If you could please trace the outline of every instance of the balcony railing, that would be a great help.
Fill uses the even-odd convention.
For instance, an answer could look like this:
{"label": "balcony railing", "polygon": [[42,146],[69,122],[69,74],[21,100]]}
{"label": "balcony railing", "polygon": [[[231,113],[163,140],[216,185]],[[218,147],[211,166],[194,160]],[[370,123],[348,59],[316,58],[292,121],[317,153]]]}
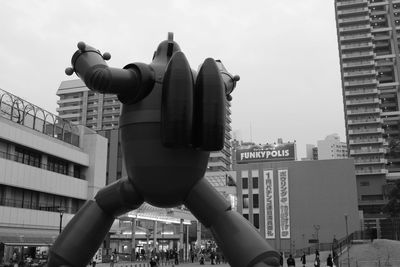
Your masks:
{"label": "balcony railing", "polygon": [[349,144],[370,144],[383,143],[384,141],[384,139],[382,138],[369,138],[367,139],[355,139],[349,140]]}
{"label": "balcony railing", "polygon": [[356,165],[360,165],[377,164],[387,164],[387,159],[381,158],[374,158],[370,159],[358,159],[354,160],[354,162]]}
{"label": "balcony railing", "polygon": [[375,65],[375,61],[371,60],[363,60],[361,61],[351,62],[347,63],[343,63],[343,67],[351,67],[368,66],[373,66]]}
{"label": "balcony railing", "polygon": [[354,0],[352,1],[338,1],[337,4],[338,8],[340,6],[345,6],[359,4],[363,4],[366,2],[362,0]]}
{"label": "balcony railing", "polygon": [[353,58],[370,57],[373,57],[374,55],[375,54],[371,51],[372,52],[356,52],[352,53],[342,54],[342,58],[344,59]]}
{"label": "balcony railing", "polygon": [[355,17],[345,18],[341,18],[337,21],[340,23],[348,23],[362,21],[369,21],[370,17],[368,16],[359,16]]}
{"label": "balcony railing", "polygon": [[372,149],[364,149],[350,150],[350,155],[354,155],[367,154],[377,154],[384,153],[387,151],[383,148],[376,148]]}
{"label": "balcony railing", "polygon": [[378,92],[378,90],[376,89],[357,89],[355,90],[346,90],[345,94],[346,96],[355,95],[362,95],[373,94],[377,94]]}
{"label": "balcony railing", "polygon": [[378,133],[382,133],[385,131],[381,128],[368,128],[366,129],[360,129],[350,130],[347,132],[351,135],[352,134],[363,134]]}
{"label": "balcony railing", "polygon": [[346,72],[344,73],[344,77],[358,76],[369,75],[376,75],[376,74],[375,70],[366,70],[362,71],[358,71]]}
{"label": "balcony railing", "polygon": [[348,14],[361,13],[368,13],[369,11],[368,7],[365,7],[361,8],[356,8],[350,9],[340,10],[337,12],[339,16],[340,15]]}
{"label": "balcony railing", "polygon": [[85,176],[79,172],[70,172],[65,169],[67,168],[61,169],[57,169],[52,166],[53,165],[47,164],[43,164],[37,161],[26,162],[23,158],[15,154],[12,154],[0,151],[0,158],[1,158],[21,163],[22,164],[27,165],[38,168],[57,173],[64,175],[65,175],[80,179],[85,179]]}
{"label": "balcony railing", "polygon": [[344,82],[344,85],[347,86],[354,86],[370,84],[377,84],[377,80],[375,79],[365,79],[361,80],[357,80]]}
{"label": "balcony railing", "polygon": [[366,24],[364,25],[351,26],[343,27],[339,28],[339,30],[340,32],[353,31],[368,29],[369,29],[372,27],[368,24]]}
{"label": "balcony railing", "polygon": [[347,44],[342,44],[341,47],[342,50],[351,49],[357,49],[365,47],[372,47],[373,45],[373,43],[371,42],[361,42],[363,43]]}
{"label": "balcony railing", "polygon": [[356,105],[373,104],[380,104],[381,102],[381,100],[376,98],[370,98],[372,99],[355,100],[348,100],[346,101],[346,105]]}
{"label": "balcony railing", "polygon": [[351,124],[366,124],[381,123],[382,121],[382,119],[380,118],[375,118],[373,119],[360,119],[348,120],[348,124],[350,125]]}
{"label": "balcony railing", "polygon": [[367,114],[380,113],[381,111],[382,110],[378,108],[374,108],[372,109],[361,109],[351,110],[347,110],[347,115],[352,115]]}
{"label": "balcony railing", "polygon": [[368,175],[381,174],[385,174],[389,172],[385,169],[375,168],[371,169],[357,170],[355,171],[356,175]]}
{"label": "balcony railing", "polygon": [[345,40],[362,39],[372,38],[372,35],[369,33],[365,33],[367,34],[356,34],[344,36],[341,36],[340,39],[341,41]]}

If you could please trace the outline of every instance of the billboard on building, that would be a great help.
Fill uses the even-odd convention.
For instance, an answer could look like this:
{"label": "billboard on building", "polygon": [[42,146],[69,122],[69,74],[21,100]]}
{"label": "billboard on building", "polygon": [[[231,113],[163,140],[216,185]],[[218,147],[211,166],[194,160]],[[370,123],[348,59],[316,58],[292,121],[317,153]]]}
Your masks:
{"label": "billboard on building", "polygon": [[279,210],[280,234],[280,238],[283,239],[289,239],[290,237],[290,216],[289,195],[289,191],[288,170],[286,169],[280,169],[282,170],[278,170],[278,174],[279,202]]}
{"label": "billboard on building", "polygon": [[275,228],[274,207],[274,187],[273,174],[273,170],[264,170],[264,179],[265,211],[265,234],[266,239],[274,239],[275,237]]}
{"label": "billboard on building", "polygon": [[295,160],[295,143],[287,143],[286,144],[282,144],[260,147],[254,147],[247,149],[238,149],[236,152],[236,160],[238,164],[257,162],[278,161]]}

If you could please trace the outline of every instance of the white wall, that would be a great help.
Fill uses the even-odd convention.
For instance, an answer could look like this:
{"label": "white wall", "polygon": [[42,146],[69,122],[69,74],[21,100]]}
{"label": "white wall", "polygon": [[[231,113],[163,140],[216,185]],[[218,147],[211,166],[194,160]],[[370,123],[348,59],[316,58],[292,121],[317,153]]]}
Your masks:
{"label": "white wall", "polygon": [[0,184],[2,184],[48,193],[82,199],[87,199],[88,185],[87,181],[49,171],[10,160],[0,158]]}
{"label": "white wall", "polygon": [[[50,229],[58,230],[60,221],[60,214],[57,212],[52,212],[36,210],[8,207],[4,206],[0,206],[0,233],[3,232],[6,227],[22,229],[22,228],[45,229]],[[73,216],[72,214],[63,214],[63,228],[68,223]]]}
{"label": "white wall", "polygon": [[27,147],[70,161],[84,166],[89,166],[89,156],[85,153],[79,148],[71,145],[52,137],[50,137],[44,134],[24,126],[8,120],[4,118],[0,117],[0,138]]}

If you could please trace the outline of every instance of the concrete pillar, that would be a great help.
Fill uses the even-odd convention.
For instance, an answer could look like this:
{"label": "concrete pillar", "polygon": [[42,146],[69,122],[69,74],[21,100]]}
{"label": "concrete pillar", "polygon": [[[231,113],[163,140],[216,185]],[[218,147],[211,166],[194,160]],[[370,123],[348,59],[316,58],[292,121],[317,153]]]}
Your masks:
{"label": "concrete pillar", "polygon": [[132,221],[132,225],[131,232],[132,230],[131,241],[131,246],[132,250],[131,254],[132,260],[134,260],[136,255],[135,252],[136,242],[135,238],[136,224],[136,218],[132,218],[131,223]]}
{"label": "concrete pillar", "polygon": [[190,248],[189,243],[189,225],[186,225],[186,247],[185,245],[186,251],[186,260],[190,259],[189,258],[189,246]]}
{"label": "concrete pillar", "polygon": [[197,231],[197,244],[200,248],[201,246],[201,223],[198,221],[196,221]]}
{"label": "concrete pillar", "polygon": [[180,220],[180,228],[179,233],[180,239],[180,243],[178,247],[178,251],[179,255],[183,257],[184,256],[183,253],[183,247],[184,249],[183,242],[184,234],[183,229],[184,231],[183,226],[183,221],[185,220],[181,219]]}
{"label": "concrete pillar", "polygon": [[156,247],[157,239],[157,230],[158,232],[157,227],[157,221],[154,221],[154,226],[153,241],[153,247],[157,249],[155,250],[158,250],[157,245]]}

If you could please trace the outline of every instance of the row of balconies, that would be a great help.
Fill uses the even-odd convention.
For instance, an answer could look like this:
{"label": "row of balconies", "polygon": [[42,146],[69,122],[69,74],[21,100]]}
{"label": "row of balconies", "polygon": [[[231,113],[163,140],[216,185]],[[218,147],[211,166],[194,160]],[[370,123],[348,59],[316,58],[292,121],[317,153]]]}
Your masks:
{"label": "row of balconies", "polygon": [[352,26],[342,27],[339,28],[339,32],[356,32],[362,30],[369,30],[371,29],[371,25],[370,24],[367,24],[363,25],[356,25]]}
{"label": "row of balconies", "polygon": [[382,133],[385,131],[381,128],[368,128],[364,129],[365,128],[361,129],[356,129],[348,130],[348,134],[351,135],[368,134],[373,134]]}
{"label": "row of balconies", "polygon": [[377,104],[381,104],[381,100],[377,98],[368,98],[370,99],[366,99],[358,100],[360,99],[354,100],[346,100],[346,105],[350,106],[351,105],[364,105]]}
{"label": "row of balconies", "polygon": [[348,115],[355,115],[368,114],[381,113],[381,109],[379,108],[371,108],[367,109],[361,109],[347,110],[346,113]]}
{"label": "row of balconies", "polygon": [[369,14],[369,8],[367,7],[359,7],[361,8],[356,8],[348,9],[338,10],[337,13],[340,17],[340,15],[357,14]]}
{"label": "row of balconies", "polygon": [[347,50],[356,49],[369,48],[367,47],[373,48],[374,46],[375,45],[371,42],[363,42],[359,43],[343,44],[341,46],[341,50]]}
{"label": "row of balconies", "polygon": [[370,51],[366,51],[364,52],[357,52],[342,54],[342,59],[350,59],[366,57],[374,57],[374,52]]}
{"label": "row of balconies", "polygon": [[385,143],[385,139],[381,138],[369,138],[365,139],[353,139],[349,140],[349,144],[354,145],[377,144],[381,144]]}
{"label": "row of balconies", "polygon": [[378,89],[357,89],[355,90],[346,90],[345,93],[346,96],[350,96],[363,95],[371,95],[378,94]]}
{"label": "row of balconies", "polygon": [[364,16],[351,17],[345,18],[340,18],[338,19],[338,23],[341,25],[345,24],[349,24],[357,22],[368,22],[369,24],[370,18],[369,14]]}
{"label": "row of balconies", "polygon": [[359,155],[376,154],[382,154],[386,153],[386,149],[384,148],[365,148],[361,149],[352,149],[350,150],[350,154],[351,156],[355,155]]}
{"label": "row of balconies", "polygon": [[372,34],[370,33],[364,33],[362,34],[357,34],[342,36],[340,37],[340,41],[348,41],[352,40],[352,41],[356,40],[360,39],[358,40],[367,39],[372,39]]}
{"label": "row of balconies", "polygon": [[373,69],[369,69],[371,70],[354,71],[344,72],[344,77],[354,77],[361,76],[372,75],[376,75],[376,71]]}
{"label": "row of balconies", "polygon": [[375,61],[373,60],[360,60],[360,61],[344,63],[341,65],[345,68],[353,67],[370,66],[375,66]]}
{"label": "row of balconies", "polygon": [[353,0],[349,1],[337,1],[337,7],[344,7],[353,6],[364,5],[367,3],[363,0]]}
{"label": "row of balconies", "polygon": [[355,119],[349,120],[347,121],[348,125],[366,124],[369,124],[382,123],[382,119],[378,117],[376,118],[360,119]]}
{"label": "row of balconies", "polygon": [[347,86],[356,86],[363,85],[376,84],[379,82],[375,79],[361,79],[363,80],[358,80],[348,81],[344,82],[344,85]]}
{"label": "row of balconies", "polygon": [[389,171],[384,168],[373,168],[369,169],[363,169],[365,170],[360,169],[356,169],[356,175],[372,175],[387,174],[388,172]]}
{"label": "row of balconies", "polygon": [[354,161],[355,165],[364,165],[381,164],[387,164],[387,159],[383,158],[368,158],[364,159],[356,158]]}

